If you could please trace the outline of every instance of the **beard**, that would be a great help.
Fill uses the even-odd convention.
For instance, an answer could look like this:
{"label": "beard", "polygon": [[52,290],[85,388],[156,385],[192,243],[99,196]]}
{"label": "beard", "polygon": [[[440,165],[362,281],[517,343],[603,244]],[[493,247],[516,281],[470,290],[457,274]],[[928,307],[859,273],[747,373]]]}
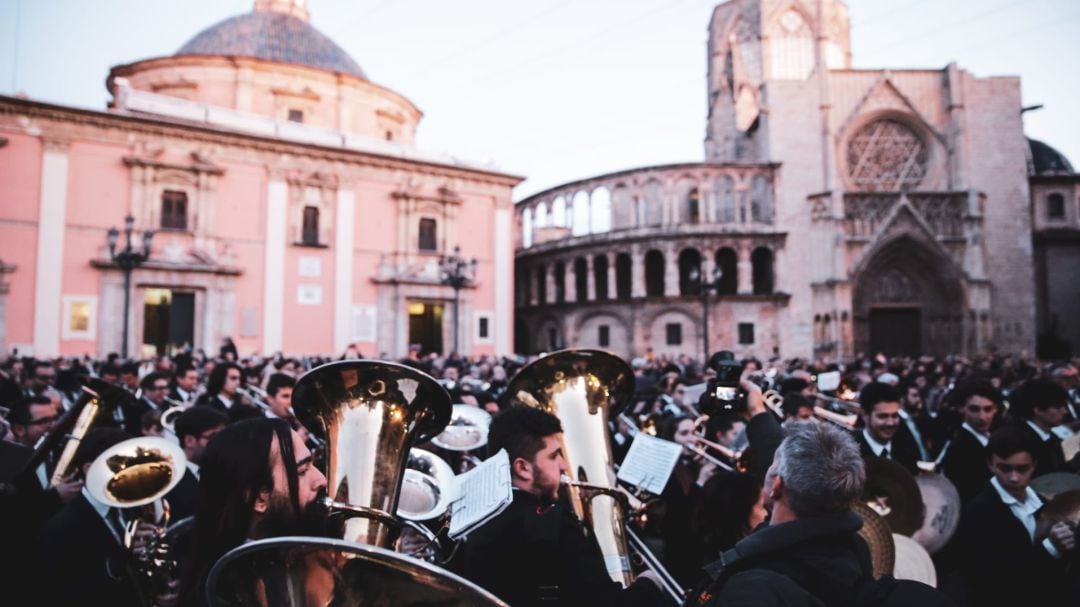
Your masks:
{"label": "beard", "polygon": [[339,524],[327,516],[327,512],[321,501],[321,495],[305,507],[298,513],[294,512],[290,498],[284,495],[274,494],[266,511],[253,526],[252,539],[291,536],[340,537]]}

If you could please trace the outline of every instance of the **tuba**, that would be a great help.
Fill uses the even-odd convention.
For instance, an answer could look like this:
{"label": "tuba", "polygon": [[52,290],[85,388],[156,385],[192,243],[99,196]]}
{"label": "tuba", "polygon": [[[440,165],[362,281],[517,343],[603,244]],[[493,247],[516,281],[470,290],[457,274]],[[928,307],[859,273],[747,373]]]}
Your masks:
{"label": "tuba", "polygon": [[[294,388],[293,403],[298,419],[326,444],[325,470],[328,494],[322,504],[343,520],[342,539],[295,537],[265,539],[244,544],[223,556],[210,570],[206,588],[208,604],[315,606],[334,604],[365,605],[401,604],[458,607],[506,607],[499,599],[464,579],[424,561],[389,551],[406,522],[437,514],[443,506],[436,492],[433,503],[426,504],[425,485],[452,473],[446,465],[411,447],[429,440],[445,428],[451,417],[451,398],[444,388],[430,376],[405,365],[367,360],[347,360],[321,365],[302,376]],[[406,503],[401,503],[403,481],[408,482]],[[415,474],[406,472],[412,456]]]}
{"label": "tuba", "polygon": [[623,514],[616,498],[609,493],[591,490],[583,484],[614,491],[616,483],[607,426],[609,418],[617,415],[633,396],[634,382],[632,369],[626,362],[612,354],[597,350],[578,349],[554,352],[522,368],[511,381],[507,391],[512,403],[539,408],[558,417],[563,427],[562,451],[568,467],[570,504],[575,516],[591,530],[599,545],[609,574],[614,581],[628,587],[633,578]]}
{"label": "tuba", "polygon": [[[128,568],[142,605],[155,605],[157,597],[169,592],[171,583],[177,579],[178,565],[166,536],[169,519],[168,502],[163,499],[180,481],[186,470],[186,458],[180,447],[170,440],[156,437],[140,437],[123,441],[112,446],[95,459],[87,473],[86,490],[99,502],[122,511],[127,522],[123,539],[124,546],[129,552]],[[135,533],[140,520],[158,527],[158,533],[144,546],[137,550],[134,544]]]}
{"label": "tuba", "polygon": [[33,453],[23,468],[23,473],[32,471],[48,458],[50,454],[64,441],[49,483],[55,486],[76,470],[72,465],[73,458],[80,442],[87,432],[97,424],[115,425],[115,416],[123,404],[134,398],[131,394],[119,386],[98,378],[88,377],[83,380],[81,397],[57,422],[53,429],[39,440]]}

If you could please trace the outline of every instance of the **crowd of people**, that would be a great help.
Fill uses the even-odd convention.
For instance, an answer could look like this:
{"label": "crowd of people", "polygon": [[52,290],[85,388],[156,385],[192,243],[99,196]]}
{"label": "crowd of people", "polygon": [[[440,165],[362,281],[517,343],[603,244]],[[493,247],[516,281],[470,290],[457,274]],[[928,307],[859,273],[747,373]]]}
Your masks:
{"label": "crowd of people", "polygon": [[[1031,480],[1054,475],[1063,492],[1080,489],[1080,459],[1066,446],[1080,429],[1080,387],[1076,361],[1041,362],[1024,355],[917,357],[860,356],[848,361],[744,359],[733,397],[714,398],[717,361],[649,353],[630,359],[634,397],[608,423],[614,464],[621,462],[637,434],[644,432],[683,446],[664,492],[635,513],[633,524],[686,595],[686,605],[994,604],[1080,602],[1074,522],[1045,522],[1041,514],[1051,495],[1036,493]],[[328,533],[317,497],[326,490],[318,437],[301,423],[293,411],[292,392],[300,375],[327,362],[364,358],[355,346],[334,357],[245,356],[227,339],[215,355],[197,351],[143,360],[11,357],[0,363],[0,531],[7,563],[0,574],[0,594],[15,604],[70,604],[90,597],[114,605],[202,605],[208,569],[227,551],[251,539]],[[508,451],[514,495],[512,506],[474,533],[446,566],[513,605],[669,604],[654,573],[646,571],[628,589],[612,582],[594,541],[563,502],[562,478],[568,471],[560,418],[522,404],[506,390],[514,374],[537,358],[423,354],[416,350],[399,362],[437,378],[454,401],[492,413],[487,452]],[[874,577],[868,546],[856,535],[863,522],[850,506],[863,498],[869,469],[886,459],[914,475],[940,473],[957,489],[960,528],[934,556],[938,588]],[[131,554],[151,544],[161,531],[146,521],[124,526],[124,513],[99,502],[85,486],[87,469],[111,446],[137,436],[168,437],[182,448],[187,463],[181,479],[166,497],[172,521],[194,520],[177,548],[183,555],[173,579],[147,599],[132,581]],[[87,432],[60,470],[55,426],[79,401],[88,378],[118,402],[105,421]]]}

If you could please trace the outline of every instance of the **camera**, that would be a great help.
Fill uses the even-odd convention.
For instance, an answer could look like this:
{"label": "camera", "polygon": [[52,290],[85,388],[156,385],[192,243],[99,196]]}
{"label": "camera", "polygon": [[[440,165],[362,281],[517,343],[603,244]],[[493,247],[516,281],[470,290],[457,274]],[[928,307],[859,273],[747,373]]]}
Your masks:
{"label": "camera", "polygon": [[743,364],[735,360],[734,354],[730,351],[720,351],[713,354],[708,361],[708,367],[716,373],[716,377],[710,379],[698,402],[698,410],[707,415],[713,415],[723,412],[743,413],[747,408],[746,392],[738,386],[744,369]]}

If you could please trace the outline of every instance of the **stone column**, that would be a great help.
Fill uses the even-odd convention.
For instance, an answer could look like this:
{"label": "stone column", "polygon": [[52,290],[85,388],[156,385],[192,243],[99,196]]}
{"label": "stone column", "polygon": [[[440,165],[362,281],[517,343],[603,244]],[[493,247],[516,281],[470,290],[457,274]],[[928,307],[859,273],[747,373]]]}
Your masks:
{"label": "stone column", "polygon": [[586,297],[587,301],[596,301],[596,289],[594,267],[594,257],[590,255],[585,256],[586,264],[586,282],[587,288]]}
{"label": "stone column", "polygon": [[337,191],[334,254],[335,271],[334,294],[334,352],[342,352],[353,339],[352,317],[354,248],[355,196],[352,190],[343,189]]}
{"label": "stone column", "polygon": [[547,270],[545,273],[545,290],[546,298],[543,304],[549,304],[556,301],[555,276],[555,264],[553,263]]}
{"label": "stone column", "polygon": [[644,255],[639,244],[632,245],[630,254],[631,258],[631,297],[638,298],[644,297],[646,292],[645,288]]}
{"label": "stone column", "polygon": [[751,254],[752,248],[751,243],[744,241],[738,244],[738,281],[737,292],[740,294],[753,294],[753,288]]}
{"label": "stone column", "polygon": [[33,326],[34,356],[39,357],[53,357],[59,354],[61,324],[67,320],[61,318],[62,284],[63,277],[68,175],[69,169],[68,142],[44,138],[41,174],[41,182],[37,240]]}
{"label": "stone column", "polygon": [[268,354],[283,349],[285,255],[287,230],[287,204],[288,184],[279,176],[272,176],[268,184],[266,209],[267,215],[267,225],[264,256],[264,269],[263,341],[262,350]]}
{"label": "stone column", "polygon": [[608,298],[612,300],[617,299],[615,272],[615,262],[616,254],[606,254],[605,255],[608,261],[606,278]]}
{"label": "stone column", "polygon": [[674,297],[680,295],[679,285],[678,250],[674,243],[665,243],[663,250],[664,258],[664,295],[667,297]]}

